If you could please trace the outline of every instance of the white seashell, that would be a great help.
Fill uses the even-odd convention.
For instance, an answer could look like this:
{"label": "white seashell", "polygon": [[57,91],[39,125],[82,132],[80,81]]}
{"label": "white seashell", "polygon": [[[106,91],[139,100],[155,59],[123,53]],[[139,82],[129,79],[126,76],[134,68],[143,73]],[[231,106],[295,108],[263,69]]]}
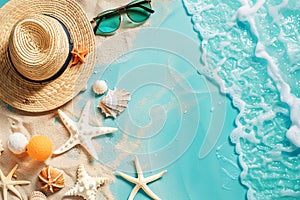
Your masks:
{"label": "white seashell", "polygon": [[128,102],[130,99],[130,93],[125,90],[122,90],[115,88],[115,90],[109,90],[106,96],[99,102],[98,106],[101,110],[101,112],[105,114],[106,118],[110,116],[114,118],[122,112],[123,112],[126,107],[127,109],[128,103]]}
{"label": "white seashell", "polygon": [[99,94],[97,95],[101,95],[103,94],[107,91],[108,87],[106,82],[103,80],[97,80],[93,85],[93,89],[94,93]]}
{"label": "white seashell", "polygon": [[1,138],[0,141],[0,156],[4,150]]}
{"label": "white seashell", "polygon": [[16,154],[20,154],[26,151],[26,147],[28,143],[28,139],[26,138],[24,134],[17,132],[10,135],[9,134],[8,140],[8,144],[7,142],[8,148],[11,152],[12,152]]}
{"label": "white seashell", "polygon": [[28,199],[31,200],[47,200],[47,198],[42,192],[38,191],[33,191],[31,194],[30,198]]}

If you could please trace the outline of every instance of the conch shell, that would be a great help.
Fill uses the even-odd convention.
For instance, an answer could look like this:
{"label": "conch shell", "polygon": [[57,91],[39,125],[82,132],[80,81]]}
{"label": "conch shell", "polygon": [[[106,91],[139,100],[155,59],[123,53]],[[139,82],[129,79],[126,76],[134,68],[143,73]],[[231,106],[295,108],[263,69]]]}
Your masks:
{"label": "conch shell", "polygon": [[50,166],[43,168],[39,175],[38,175],[42,189],[48,192],[49,191],[53,193],[63,188],[64,186],[64,175],[63,171],[56,168],[54,168]]}
{"label": "conch shell", "polygon": [[30,197],[29,200],[47,200],[47,198],[42,192],[38,191],[33,191],[35,192],[32,192]]}
{"label": "conch shell", "polygon": [[106,96],[99,102],[98,106],[101,110],[101,112],[105,114],[106,118],[110,116],[114,118],[122,112],[123,112],[126,107],[127,109],[128,104],[129,99],[130,101],[130,93],[125,90],[121,90],[117,88],[113,89],[115,90],[109,90]]}

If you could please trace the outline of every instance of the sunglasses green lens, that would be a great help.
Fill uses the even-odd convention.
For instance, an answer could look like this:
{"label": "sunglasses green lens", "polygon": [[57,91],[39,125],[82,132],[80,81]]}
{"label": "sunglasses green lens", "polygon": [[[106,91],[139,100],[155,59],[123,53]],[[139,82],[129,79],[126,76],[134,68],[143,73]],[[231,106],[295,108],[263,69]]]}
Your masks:
{"label": "sunglasses green lens", "polygon": [[135,7],[131,7],[127,8],[127,16],[134,22],[139,23],[143,22],[147,20],[151,14],[150,12],[144,9],[145,7],[151,9],[151,7],[150,2],[144,2],[146,3],[141,3],[136,5]]}
{"label": "sunglasses green lens", "polygon": [[109,34],[115,32],[119,27],[121,22],[121,18],[119,13],[114,11],[112,11],[104,15],[100,19],[96,20],[95,34],[101,35],[105,34]]}

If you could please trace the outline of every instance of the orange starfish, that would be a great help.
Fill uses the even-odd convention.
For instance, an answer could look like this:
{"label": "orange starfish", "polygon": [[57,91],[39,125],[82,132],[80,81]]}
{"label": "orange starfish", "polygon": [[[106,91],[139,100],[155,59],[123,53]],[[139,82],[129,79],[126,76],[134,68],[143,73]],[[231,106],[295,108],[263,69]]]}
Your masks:
{"label": "orange starfish", "polygon": [[78,46],[78,49],[74,48],[71,53],[73,57],[73,60],[72,65],[76,65],[79,62],[83,63],[84,61],[85,63],[85,58],[88,53],[88,50],[84,50],[83,51],[82,46],[80,43]]}

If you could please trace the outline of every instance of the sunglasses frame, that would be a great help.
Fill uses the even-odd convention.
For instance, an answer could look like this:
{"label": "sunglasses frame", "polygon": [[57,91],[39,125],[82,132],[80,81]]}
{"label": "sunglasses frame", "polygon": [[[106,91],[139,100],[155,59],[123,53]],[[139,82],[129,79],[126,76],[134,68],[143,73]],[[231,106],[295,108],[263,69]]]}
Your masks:
{"label": "sunglasses frame", "polygon": [[[137,23],[141,23],[144,21],[140,22],[136,22],[131,19],[126,11],[130,8],[138,7],[143,9],[151,14],[155,12],[155,11],[150,8],[147,7],[140,4],[149,3],[149,4],[151,8],[151,3],[150,5],[151,0],[135,0],[123,6],[117,7],[119,8],[112,9],[102,12],[95,17],[93,19],[91,22],[92,23],[96,22],[98,20],[94,28],[94,33],[96,36],[96,32],[99,26],[101,21],[103,18],[112,14],[118,13],[121,20],[121,14],[126,13],[128,17],[132,22]],[[115,32],[120,26],[121,23],[119,23],[118,27],[114,30],[110,32],[103,32],[103,35],[107,34],[111,34]]]}

